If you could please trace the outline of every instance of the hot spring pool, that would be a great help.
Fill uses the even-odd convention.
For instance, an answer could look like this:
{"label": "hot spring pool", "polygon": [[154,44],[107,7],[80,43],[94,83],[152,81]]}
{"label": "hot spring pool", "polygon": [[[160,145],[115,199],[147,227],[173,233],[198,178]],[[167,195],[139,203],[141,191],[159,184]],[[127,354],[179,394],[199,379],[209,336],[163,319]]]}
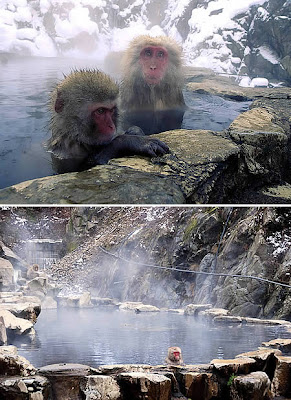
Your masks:
{"label": "hot spring pool", "polygon": [[[27,180],[54,174],[52,166],[50,153],[46,152],[44,144],[50,136],[48,127],[49,117],[47,104],[50,92],[57,82],[63,78],[63,73],[69,73],[73,68],[90,67],[100,67],[91,60],[72,60],[64,58],[44,58],[17,57],[6,60],[8,61],[0,63],[0,158],[1,162],[0,177],[0,189]],[[248,108],[248,103],[225,100],[217,96],[196,94],[185,90],[185,99],[189,108],[184,117],[183,128],[188,129],[206,129],[218,131],[227,128],[232,120],[241,112]]]}
{"label": "hot spring pool", "polygon": [[163,312],[159,313],[144,313],[138,314],[128,311],[120,311],[113,309],[92,308],[88,309],[74,309],[42,310],[35,327],[37,334],[34,343],[15,343],[19,348],[19,354],[28,359],[34,366],[38,367],[55,363],[81,363],[94,367],[107,364],[141,363],[156,365],[163,363],[169,346],[177,345],[182,348],[183,357],[186,364],[208,363],[215,358],[232,358],[242,352],[254,350],[264,341],[268,341],[279,337],[285,337],[281,327],[258,325],[232,324],[234,325],[211,324],[197,320],[193,317]]}

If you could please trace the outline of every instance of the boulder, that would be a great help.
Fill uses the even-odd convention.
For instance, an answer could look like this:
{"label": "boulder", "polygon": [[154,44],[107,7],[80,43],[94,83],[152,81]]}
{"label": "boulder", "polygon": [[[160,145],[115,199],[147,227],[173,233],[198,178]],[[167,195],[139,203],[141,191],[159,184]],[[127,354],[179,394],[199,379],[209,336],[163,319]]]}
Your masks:
{"label": "boulder", "polygon": [[29,400],[51,400],[50,390],[50,386],[49,382],[46,378],[37,375],[28,378],[20,377],[15,377],[11,378],[5,377],[0,378],[0,398],[3,400],[27,400],[29,397]]}
{"label": "boulder", "polygon": [[130,399],[153,400],[171,400],[171,380],[163,375],[157,374],[147,373],[131,372],[133,373],[122,373],[118,375],[118,382],[121,388],[121,392],[126,398]]}
{"label": "boulder", "polygon": [[8,344],[7,343],[7,334],[5,325],[3,316],[1,316],[0,319],[0,346]]}
{"label": "boulder", "polygon": [[41,308],[44,309],[56,309],[57,307],[57,302],[53,297],[47,296],[43,299],[43,300],[41,304]]}
{"label": "boulder", "polygon": [[257,371],[246,375],[242,376],[235,377],[231,385],[230,391],[232,399],[241,400],[260,400],[264,399],[265,400],[272,399],[273,397],[270,390],[271,386],[271,383],[266,373],[261,371]]}
{"label": "boulder", "polygon": [[198,400],[209,400],[218,396],[219,391],[219,387],[217,379],[212,373],[183,371],[178,373],[178,378],[181,390],[184,395],[188,398]]}
{"label": "boulder", "polygon": [[92,307],[91,299],[91,295],[90,292],[86,292],[76,295],[60,296],[57,297],[58,306],[63,307],[83,308],[84,307]]}
{"label": "boulder", "polygon": [[291,353],[291,339],[285,339],[277,338],[279,339],[275,339],[268,342],[263,342],[262,345],[266,347],[269,347],[281,350],[284,353]]}
{"label": "boulder", "polygon": [[28,376],[36,374],[36,368],[27,360],[23,357],[17,354],[17,348],[14,346],[0,346],[0,376],[18,376],[16,375],[23,376]]}
{"label": "boulder", "polygon": [[103,376],[101,375],[97,376],[91,375],[93,376],[87,376],[82,379],[80,385],[81,393],[83,393],[83,400],[121,400],[121,395],[119,386],[116,379],[110,376]]}
{"label": "boulder", "polygon": [[135,312],[139,313],[144,312],[160,312],[160,309],[158,307],[150,305],[146,305],[142,304],[144,305],[139,305],[135,308]]}
{"label": "boulder", "polygon": [[82,379],[86,376],[91,374],[91,368],[88,366],[80,364],[70,364],[65,363],[63,364],[58,364],[48,365],[40,368],[38,372],[42,376],[46,377],[50,382],[52,388],[53,398],[55,400],[81,400],[82,398],[81,391],[80,387]]}
{"label": "boulder", "polygon": [[204,311],[213,307],[212,306],[211,304],[190,304],[185,307],[184,312],[185,315],[192,315],[197,316],[200,311]]}
{"label": "boulder", "polygon": [[11,312],[14,315],[19,318],[22,318],[30,321],[34,323],[36,322],[37,318],[40,314],[41,308],[40,302],[36,303],[25,302],[23,303],[4,303],[0,304],[0,311],[3,310],[7,310]]}
{"label": "boulder", "polygon": [[248,374],[256,363],[256,362],[253,358],[249,358],[241,357],[243,358],[229,359],[215,359],[211,361],[211,365],[213,365],[214,371],[218,371],[220,375],[224,376],[229,377],[234,374]]}
{"label": "boulder", "polygon": [[201,317],[209,319],[214,319],[215,317],[226,316],[228,315],[229,311],[225,309],[221,308],[210,308],[203,311],[198,312],[198,316]]}
{"label": "boulder", "polygon": [[290,397],[291,395],[291,357],[277,356],[278,364],[277,364],[274,376],[272,383],[272,389],[276,396],[283,396]]}
{"label": "boulder", "polygon": [[35,333],[33,328],[34,324],[31,322],[25,319],[19,318],[14,316],[10,311],[1,309],[3,310],[0,310],[0,317],[2,317],[4,321],[5,326],[9,334],[23,335],[24,334],[33,334]]}
{"label": "boulder", "polygon": [[0,258],[0,288],[4,286],[5,287],[10,287],[14,282],[14,271],[13,266],[10,261],[6,260],[8,259]]}
{"label": "boulder", "polygon": [[123,302],[125,303],[120,303],[119,306],[119,310],[130,310],[135,311],[138,306],[143,306],[143,303],[139,302]]}

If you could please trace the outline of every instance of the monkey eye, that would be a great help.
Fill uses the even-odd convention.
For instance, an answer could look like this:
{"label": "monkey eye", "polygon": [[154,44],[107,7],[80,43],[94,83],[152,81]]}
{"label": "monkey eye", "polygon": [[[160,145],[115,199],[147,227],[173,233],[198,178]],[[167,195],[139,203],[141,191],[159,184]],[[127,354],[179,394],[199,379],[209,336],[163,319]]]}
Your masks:
{"label": "monkey eye", "polygon": [[152,50],[150,49],[145,49],[144,51],[144,55],[150,57],[152,56]]}
{"label": "monkey eye", "polygon": [[157,54],[157,57],[162,58],[166,55],[165,54],[163,51],[159,51]]}
{"label": "monkey eye", "polygon": [[97,109],[94,111],[94,112],[98,114],[102,114],[105,113],[105,108],[101,107]]}

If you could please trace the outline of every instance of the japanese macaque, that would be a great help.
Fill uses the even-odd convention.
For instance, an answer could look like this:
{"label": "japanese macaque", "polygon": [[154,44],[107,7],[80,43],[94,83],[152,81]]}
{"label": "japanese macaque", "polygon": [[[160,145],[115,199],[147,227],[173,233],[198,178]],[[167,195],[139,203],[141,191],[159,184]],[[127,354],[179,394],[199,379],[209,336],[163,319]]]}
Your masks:
{"label": "japanese macaque", "polygon": [[27,278],[29,279],[33,279],[39,276],[40,275],[39,266],[38,264],[34,264],[30,266],[27,271]]}
{"label": "japanese macaque", "polygon": [[183,361],[180,347],[173,346],[168,348],[168,354],[165,360],[168,365],[182,365],[183,363]]}
{"label": "japanese macaque", "polygon": [[82,170],[98,164],[106,164],[110,158],[134,155],[143,155],[152,157],[162,155],[169,151],[167,145],[156,139],[147,138],[139,128],[131,128],[126,135],[118,131],[118,118],[117,99],[119,90],[118,86],[109,76],[98,70],[85,69],[74,71],[63,79],[52,93],[50,107],[52,115],[50,125],[52,135],[47,145],[53,156],[53,163],[57,173]]}
{"label": "japanese macaque", "polygon": [[133,125],[140,127],[146,135],[153,134],[168,130],[181,128],[184,113],[186,108],[182,91],[184,78],[182,72],[181,50],[178,44],[173,40],[165,36],[154,37],[143,35],[133,40],[125,53],[123,61],[123,75],[120,92],[122,115],[122,122],[125,129]]}

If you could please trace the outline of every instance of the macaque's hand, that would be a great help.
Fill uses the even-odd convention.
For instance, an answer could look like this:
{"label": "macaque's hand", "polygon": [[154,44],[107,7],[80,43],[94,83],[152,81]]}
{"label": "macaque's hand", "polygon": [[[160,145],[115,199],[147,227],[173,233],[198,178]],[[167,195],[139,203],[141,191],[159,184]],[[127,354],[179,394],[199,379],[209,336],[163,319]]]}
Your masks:
{"label": "macaque's hand", "polygon": [[153,157],[161,156],[165,154],[170,152],[169,147],[164,143],[158,139],[141,136],[129,135],[121,135],[117,137],[100,151],[94,157],[95,164],[106,164],[110,158],[121,157],[135,155],[139,155]]}

